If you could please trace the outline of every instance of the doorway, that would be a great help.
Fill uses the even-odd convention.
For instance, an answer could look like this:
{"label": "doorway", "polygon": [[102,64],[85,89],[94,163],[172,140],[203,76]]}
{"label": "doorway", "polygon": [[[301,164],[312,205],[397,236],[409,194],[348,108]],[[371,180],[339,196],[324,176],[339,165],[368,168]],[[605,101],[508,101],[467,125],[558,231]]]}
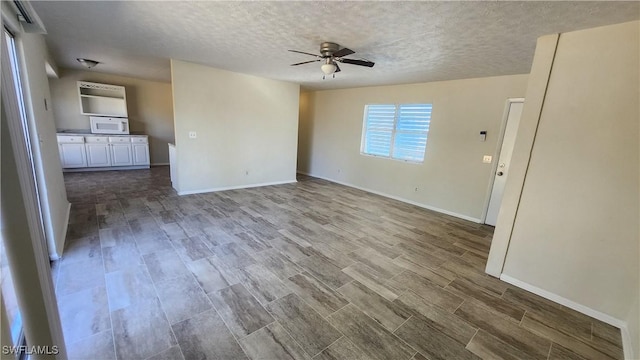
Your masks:
{"label": "doorway", "polygon": [[524,102],[524,98],[518,98],[514,99],[508,99],[507,102],[503,123],[504,132],[503,133],[498,159],[494,168],[493,183],[487,209],[484,223],[492,226],[496,226],[497,221],[510,166],[511,159]]}

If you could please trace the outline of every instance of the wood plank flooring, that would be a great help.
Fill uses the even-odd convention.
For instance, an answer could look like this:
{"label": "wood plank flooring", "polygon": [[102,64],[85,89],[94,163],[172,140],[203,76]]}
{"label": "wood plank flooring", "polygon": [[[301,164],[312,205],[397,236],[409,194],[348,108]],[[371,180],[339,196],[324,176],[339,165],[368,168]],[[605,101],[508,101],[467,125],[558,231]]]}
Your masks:
{"label": "wood plank flooring", "polygon": [[622,359],[620,330],[486,275],[484,269],[493,229],[350,188],[303,175],[293,184],[183,196],[178,196],[170,186],[168,167],[137,171],[70,173],[64,176],[72,209],[64,257],[53,266],[62,323],[70,359],[522,359]]}

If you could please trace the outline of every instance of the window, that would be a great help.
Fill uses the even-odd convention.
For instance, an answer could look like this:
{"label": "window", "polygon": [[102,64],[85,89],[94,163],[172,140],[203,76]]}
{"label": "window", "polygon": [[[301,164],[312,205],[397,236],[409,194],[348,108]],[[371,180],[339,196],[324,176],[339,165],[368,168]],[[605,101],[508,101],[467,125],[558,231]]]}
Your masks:
{"label": "window", "polygon": [[432,104],[413,104],[385,105],[366,105],[364,115],[363,134],[361,148],[361,154],[385,157],[400,160],[416,162],[422,162],[424,158],[432,110]]}

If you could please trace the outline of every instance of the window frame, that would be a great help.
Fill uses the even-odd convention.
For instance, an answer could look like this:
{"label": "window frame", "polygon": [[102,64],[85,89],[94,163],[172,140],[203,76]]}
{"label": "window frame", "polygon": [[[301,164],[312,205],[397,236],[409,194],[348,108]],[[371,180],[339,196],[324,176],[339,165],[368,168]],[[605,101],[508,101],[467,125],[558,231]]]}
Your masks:
{"label": "window frame", "polygon": [[[418,164],[423,164],[426,158],[427,144],[425,144],[424,155],[421,161],[415,160],[405,159],[394,157],[394,153],[396,138],[398,131],[397,127],[399,122],[399,116],[398,114],[401,106],[412,105],[431,105],[431,111],[433,111],[433,103],[424,103],[377,103],[365,104],[363,115],[361,138],[360,155],[393,160],[407,163]],[[375,105],[390,106],[394,106],[395,111],[394,114],[393,127],[391,131],[391,138],[388,156],[373,154],[365,152],[367,144],[367,123],[369,106],[377,106]],[[413,131],[400,130],[399,132],[404,134],[413,133],[421,133],[423,132]],[[426,131],[428,143],[429,130]],[[429,120],[431,123],[431,116]]]}

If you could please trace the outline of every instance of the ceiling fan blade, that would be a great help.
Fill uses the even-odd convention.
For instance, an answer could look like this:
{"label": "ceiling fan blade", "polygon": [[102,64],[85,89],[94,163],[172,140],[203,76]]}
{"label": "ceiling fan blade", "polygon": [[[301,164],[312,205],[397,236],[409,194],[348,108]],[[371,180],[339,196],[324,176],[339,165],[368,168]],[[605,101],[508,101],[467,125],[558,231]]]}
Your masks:
{"label": "ceiling fan blade", "polygon": [[348,59],[341,59],[338,61],[348,64],[358,65],[360,66],[373,67],[375,63],[373,62],[368,61],[364,60]]}
{"label": "ceiling fan blade", "polygon": [[298,53],[304,54],[316,57],[321,57],[320,55],[314,54],[309,53],[295,50],[289,50],[287,51]]}
{"label": "ceiling fan blade", "polygon": [[336,67],[336,71],[334,73],[340,72],[341,70],[337,62],[334,62],[334,64]]}
{"label": "ceiling fan blade", "polygon": [[350,55],[356,53],[352,50],[347,48],[343,48],[333,53],[333,56],[336,57],[341,57]]}
{"label": "ceiling fan blade", "polygon": [[291,66],[295,66],[309,63],[321,61],[322,60],[318,59],[317,60],[313,60],[297,63],[289,65]]}

